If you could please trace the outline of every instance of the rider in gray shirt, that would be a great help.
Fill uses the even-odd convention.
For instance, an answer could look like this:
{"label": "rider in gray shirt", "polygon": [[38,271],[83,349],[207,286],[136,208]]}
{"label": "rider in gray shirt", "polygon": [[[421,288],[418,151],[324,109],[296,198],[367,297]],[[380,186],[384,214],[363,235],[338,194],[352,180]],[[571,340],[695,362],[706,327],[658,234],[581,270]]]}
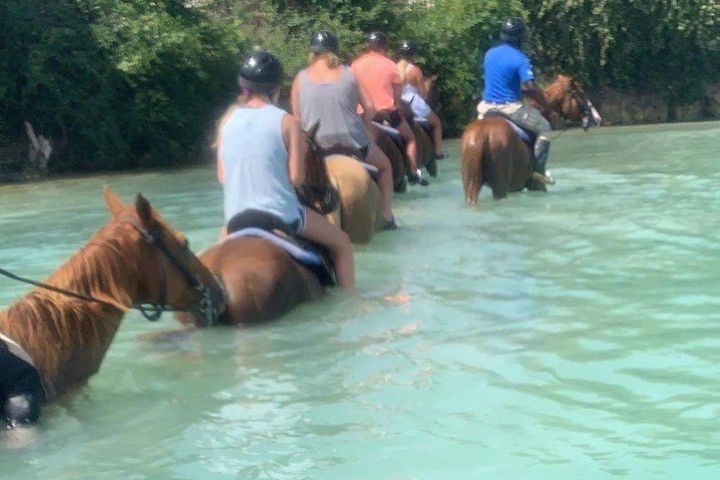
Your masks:
{"label": "rider in gray shirt", "polygon": [[[360,160],[375,166],[379,171],[377,181],[382,195],[383,203],[384,228],[389,229],[397,228],[392,211],[393,181],[390,161],[378,146],[369,138],[367,130],[375,113],[375,108],[358,85],[352,71],[346,66],[342,65],[337,55],[339,46],[338,39],[330,31],[313,32],[310,44],[310,66],[298,74],[293,83],[291,96],[293,112],[298,115],[305,130],[309,130],[312,126],[319,122],[320,126],[316,138],[320,146],[330,153],[354,154]],[[364,114],[362,118],[357,112],[357,105],[363,106]]]}

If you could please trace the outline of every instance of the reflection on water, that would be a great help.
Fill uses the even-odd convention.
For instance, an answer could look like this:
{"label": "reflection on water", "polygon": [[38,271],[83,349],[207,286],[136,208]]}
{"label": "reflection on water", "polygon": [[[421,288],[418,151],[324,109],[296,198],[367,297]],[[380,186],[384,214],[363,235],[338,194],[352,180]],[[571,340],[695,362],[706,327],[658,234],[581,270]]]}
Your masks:
{"label": "reflection on water", "polygon": [[[403,229],[379,235],[372,245],[356,248],[360,293],[354,298],[335,293],[270,325],[237,329],[219,329],[153,338],[147,334],[177,328],[170,317],[152,325],[130,313],[100,372],[77,397],[52,409],[27,445],[0,436],[0,468],[4,478],[185,479],[266,478],[425,479],[625,477],[630,478],[712,478],[720,466],[719,433],[714,422],[720,408],[720,249],[718,242],[720,199],[716,149],[719,124],[602,129],[568,133],[554,143],[553,170],[559,181],[550,194],[520,194],[495,203],[485,191],[477,208],[464,207],[456,158],[442,162],[440,178],[427,190],[415,189],[397,202]],[[140,190],[201,250],[213,243],[221,217],[221,194],[209,169],[76,179],[0,188],[0,265],[36,278],[46,275],[77,248],[105,221],[100,188],[106,182],[127,199]],[[0,279],[0,304],[7,305],[24,292],[22,286]]]}

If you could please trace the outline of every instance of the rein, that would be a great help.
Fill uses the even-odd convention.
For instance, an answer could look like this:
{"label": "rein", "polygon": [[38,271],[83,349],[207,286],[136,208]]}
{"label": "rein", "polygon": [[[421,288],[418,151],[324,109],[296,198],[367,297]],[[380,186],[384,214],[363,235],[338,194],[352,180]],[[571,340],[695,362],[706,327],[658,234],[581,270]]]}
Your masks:
{"label": "rein", "polygon": [[[166,305],[167,289],[167,277],[166,272],[158,258],[158,266],[160,283],[158,303],[135,303],[129,308],[137,310],[149,321],[157,321],[164,312],[185,312],[190,313],[202,319],[206,325],[214,325],[224,312],[226,308],[224,294],[220,281],[216,278],[215,289],[205,284],[194,274],[170,250],[160,236],[156,226],[152,231],[148,231],[132,220],[125,220],[137,230],[149,245],[157,247],[190,285],[200,294],[200,300],[194,305],[188,308],[178,309]],[[72,291],[22,277],[0,267],[0,275],[22,283],[70,297],[117,308],[115,304],[81,293]]]}

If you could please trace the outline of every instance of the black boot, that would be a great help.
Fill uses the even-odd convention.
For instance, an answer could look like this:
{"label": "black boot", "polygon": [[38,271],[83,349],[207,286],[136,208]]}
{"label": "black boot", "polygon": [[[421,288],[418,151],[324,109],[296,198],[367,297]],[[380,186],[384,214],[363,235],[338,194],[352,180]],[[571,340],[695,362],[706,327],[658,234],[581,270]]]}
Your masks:
{"label": "black boot", "polygon": [[546,183],[554,185],[555,181],[546,169],[546,164],[549,156],[550,144],[550,140],[541,136],[539,136],[535,143],[533,154],[533,170],[543,176]]}

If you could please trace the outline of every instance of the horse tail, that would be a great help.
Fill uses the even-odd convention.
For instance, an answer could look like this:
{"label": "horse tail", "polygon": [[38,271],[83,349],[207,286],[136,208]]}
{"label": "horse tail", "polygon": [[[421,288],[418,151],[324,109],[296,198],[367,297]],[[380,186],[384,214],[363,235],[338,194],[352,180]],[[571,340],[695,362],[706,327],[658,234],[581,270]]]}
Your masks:
{"label": "horse tail", "polygon": [[492,162],[488,135],[486,130],[480,121],[476,121],[469,125],[462,136],[461,151],[462,175],[466,203],[472,205],[476,205],[478,195],[483,183],[487,181],[488,175],[488,169],[491,168]]}

